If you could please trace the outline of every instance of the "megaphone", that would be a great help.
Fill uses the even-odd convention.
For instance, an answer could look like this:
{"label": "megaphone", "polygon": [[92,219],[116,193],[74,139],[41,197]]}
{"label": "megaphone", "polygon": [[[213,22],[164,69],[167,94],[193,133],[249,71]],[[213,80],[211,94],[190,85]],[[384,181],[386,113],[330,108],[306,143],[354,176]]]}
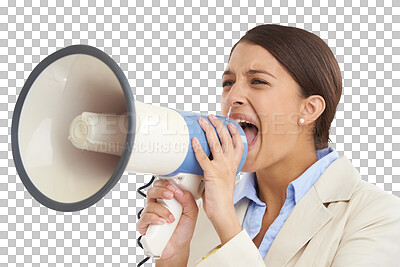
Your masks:
{"label": "megaphone", "polygon": [[[37,201],[51,209],[67,212],[82,210],[96,203],[113,188],[125,171],[154,174],[160,179],[166,179],[175,186],[191,192],[196,200],[201,196],[204,189],[203,172],[195,157],[191,143],[192,137],[197,137],[205,153],[212,156],[204,133],[197,121],[201,114],[147,104],[134,100],[133,93],[123,72],[111,57],[99,49],[85,45],[73,45],[57,51],[40,62],[27,79],[21,91],[16,104],[12,121],[12,149],[15,166],[24,185],[29,192]],[[173,233],[182,213],[182,206],[174,199],[157,201],[169,209],[176,218],[175,222],[162,225],[150,225],[142,242],[146,255],[159,258]],[[237,172],[243,168],[247,154],[247,140],[243,130],[236,121],[225,117],[217,116],[227,126],[231,121],[240,132],[245,147]]]}

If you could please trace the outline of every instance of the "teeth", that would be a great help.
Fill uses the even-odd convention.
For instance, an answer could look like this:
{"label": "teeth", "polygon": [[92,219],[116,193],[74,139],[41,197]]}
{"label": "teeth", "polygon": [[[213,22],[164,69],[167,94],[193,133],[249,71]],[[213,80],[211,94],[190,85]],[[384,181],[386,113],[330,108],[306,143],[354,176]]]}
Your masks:
{"label": "teeth", "polygon": [[254,124],[246,120],[236,119],[238,120],[235,120],[238,124],[243,123]]}

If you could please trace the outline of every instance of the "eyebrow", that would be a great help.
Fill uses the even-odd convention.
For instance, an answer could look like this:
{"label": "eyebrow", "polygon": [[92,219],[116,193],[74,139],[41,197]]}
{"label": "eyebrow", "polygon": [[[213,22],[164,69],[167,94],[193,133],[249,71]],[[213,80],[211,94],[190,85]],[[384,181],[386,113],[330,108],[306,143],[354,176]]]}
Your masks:
{"label": "eyebrow", "polygon": [[[262,70],[256,70],[250,69],[252,70],[247,71],[247,74],[254,74],[261,73],[266,74],[276,79],[277,79],[276,77],[269,72]],[[225,75],[233,75],[233,72],[229,70],[226,71],[225,70],[222,76],[223,77]]]}

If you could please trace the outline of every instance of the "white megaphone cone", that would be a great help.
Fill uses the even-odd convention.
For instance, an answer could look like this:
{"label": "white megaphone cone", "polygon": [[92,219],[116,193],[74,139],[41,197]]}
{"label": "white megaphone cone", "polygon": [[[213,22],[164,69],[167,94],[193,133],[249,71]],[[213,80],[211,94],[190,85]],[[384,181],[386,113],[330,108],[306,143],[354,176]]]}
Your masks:
{"label": "white megaphone cone", "polygon": [[[75,45],[59,50],[42,61],[33,71],[27,80],[16,103],[12,124],[12,148],[15,165],[23,183],[33,197],[42,204],[52,209],[62,211],[76,211],[89,207],[98,201],[118,182],[124,171],[153,174],[162,179],[166,179],[179,188],[190,191],[196,200],[200,197],[204,189],[202,170],[195,157],[191,143],[192,137],[197,137],[205,153],[211,155],[204,132],[197,122],[199,117],[204,115],[145,104],[134,100],[130,86],[121,69],[107,54],[93,47],[82,45]],[[160,257],[174,231],[182,213],[182,207],[175,199],[158,201],[169,209],[177,219],[173,222],[162,225],[151,225],[142,240],[146,254],[155,257]],[[227,126],[230,121],[236,126],[240,133],[245,147],[237,172],[243,167],[247,154],[247,140],[242,128],[233,120],[223,117],[217,117]]]}

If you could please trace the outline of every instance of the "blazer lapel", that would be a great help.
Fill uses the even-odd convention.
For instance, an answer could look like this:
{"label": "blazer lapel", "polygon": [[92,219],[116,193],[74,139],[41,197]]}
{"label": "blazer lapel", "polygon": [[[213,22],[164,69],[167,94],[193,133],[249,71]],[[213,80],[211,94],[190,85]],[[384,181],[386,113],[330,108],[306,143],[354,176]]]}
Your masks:
{"label": "blazer lapel", "polygon": [[316,233],[319,230],[331,219],[332,215],[321,202],[314,188],[311,188],[297,204],[284,224],[273,242],[264,260],[267,266],[284,266]]}
{"label": "blazer lapel", "polygon": [[342,156],[333,162],[315,183],[313,187],[314,187],[317,192],[321,202],[326,203],[338,201],[348,201],[353,193],[356,187],[361,180],[361,176],[357,170],[346,156]]}
{"label": "blazer lapel", "polygon": [[249,199],[248,198],[244,198],[238,202],[235,206],[235,209],[238,220],[242,226],[244,220],[245,214],[246,214],[249,203]]}
{"label": "blazer lapel", "polygon": [[332,217],[331,213],[323,204],[334,201],[349,200],[354,190],[360,179],[359,173],[344,155],[331,164],[320,177],[317,181],[296,205],[273,242],[264,260],[267,266],[284,266]]}

